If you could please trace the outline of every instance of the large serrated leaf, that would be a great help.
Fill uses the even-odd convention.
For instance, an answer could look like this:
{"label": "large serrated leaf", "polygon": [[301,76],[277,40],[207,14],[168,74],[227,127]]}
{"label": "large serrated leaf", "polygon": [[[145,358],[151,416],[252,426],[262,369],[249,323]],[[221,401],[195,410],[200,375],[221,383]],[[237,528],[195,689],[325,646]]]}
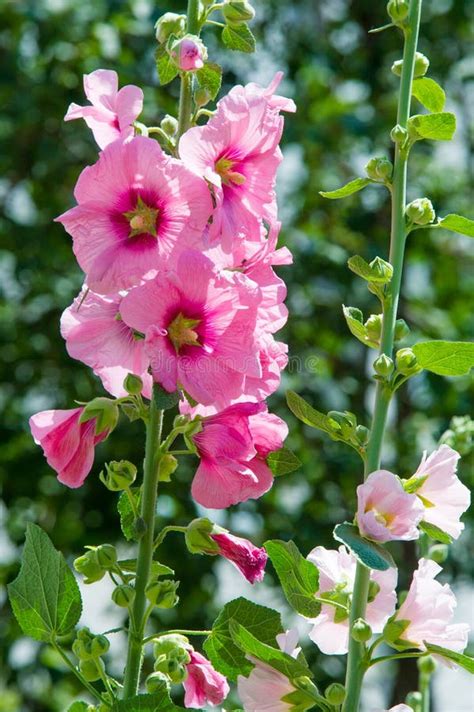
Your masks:
{"label": "large serrated leaf", "polygon": [[472,220],[456,214],[449,214],[439,220],[438,225],[448,230],[456,232],[470,237],[474,237],[474,221]]}
{"label": "large serrated leaf", "polygon": [[184,712],[184,708],[175,705],[170,698],[166,684],[163,681],[163,688],[151,694],[139,695],[127,700],[117,701],[112,708],[111,712]]}
{"label": "large serrated leaf", "polygon": [[442,140],[452,140],[456,129],[456,119],[455,115],[449,112],[439,112],[439,113],[416,115],[411,117],[408,122],[409,133],[417,140],[421,139]]}
{"label": "large serrated leaf", "polygon": [[255,52],[256,44],[255,38],[251,31],[245,23],[240,23],[238,24],[228,25],[223,29],[221,37],[224,44],[228,49],[249,53]]}
{"label": "large serrated leaf", "polygon": [[13,611],[23,632],[27,635],[37,640],[50,642],[71,632],[79,620],[82,609],[81,595],[77,583],[62,554],[56,550],[46,533],[37,525],[29,523],[27,528],[25,545],[21,560],[21,567],[18,577],[7,587]]}
{"label": "large serrated leaf", "polygon": [[336,525],[333,535],[336,540],[346,545],[359,561],[367,567],[374,570],[385,571],[392,567],[396,568],[395,562],[389,552],[379,545],[362,537],[359,532],[356,526],[347,522]]}
{"label": "large serrated leaf", "polygon": [[329,199],[340,199],[351,195],[361,190],[373,182],[373,181],[367,178],[356,178],[340,188],[332,191],[319,191],[319,194],[323,197]]}
{"label": "large serrated leaf", "polygon": [[439,375],[450,376],[460,376],[468,374],[474,366],[474,342],[453,342],[438,340],[417,343],[411,348],[416,356],[419,365],[425,369]]}
{"label": "large serrated leaf", "polygon": [[445,92],[437,82],[430,78],[422,77],[414,80],[412,86],[412,94],[429,112],[442,112],[445,104],[446,98]]}
{"label": "large serrated leaf", "polygon": [[226,604],[213,625],[212,632],[204,644],[205,651],[216,669],[234,682],[239,674],[248,675],[252,668],[252,663],[247,660],[244,653],[233,641],[229,626],[231,621],[235,621],[243,626],[259,641],[276,648],[276,636],[283,632],[280,614],[274,610],[249,601],[243,598],[238,598]]}
{"label": "large serrated leaf", "polygon": [[301,462],[298,458],[292,451],[285,447],[280,448],[280,449],[269,454],[267,458],[267,464],[275,477],[287,474],[296,470],[301,466]]}
{"label": "large serrated leaf", "polygon": [[320,614],[321,605],[313,599],[319,587],[319,571],[313,563],[304,558],[293,541],[286,542],[278,540],[265,541],[264,546],[276,571],[286,598],[295,611],[308,618],[314,618]]}

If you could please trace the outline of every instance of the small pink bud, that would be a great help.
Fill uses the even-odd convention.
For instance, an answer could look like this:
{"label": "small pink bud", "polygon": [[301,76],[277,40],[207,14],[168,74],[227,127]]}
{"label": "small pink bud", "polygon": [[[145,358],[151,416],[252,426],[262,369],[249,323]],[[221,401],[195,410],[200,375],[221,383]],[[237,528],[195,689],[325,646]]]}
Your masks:
{"label": "small pink bud", "polygon": [[207,49],[198,37],[191,35],[187,35],[172,44],[170,51],[170,55],[178,68],[182,71],[195,71],[200,69],[204,66],[204,62],[207,58]]}

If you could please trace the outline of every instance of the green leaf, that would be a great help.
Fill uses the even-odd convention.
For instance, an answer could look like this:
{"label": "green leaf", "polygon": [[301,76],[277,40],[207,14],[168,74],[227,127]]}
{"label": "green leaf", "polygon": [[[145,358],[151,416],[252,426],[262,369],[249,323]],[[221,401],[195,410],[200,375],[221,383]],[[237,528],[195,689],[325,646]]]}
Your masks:
{"label": "green leaf", "polygon": [[369,338],[366,326],[364,325],[362,312],[358,308],[343,306],[343,314],[349,329],[354,336],[365,345],[371,348],[377,349],[379,346],[378,342]]}
{"label": "green leaf", "polygon": [[264,545],[278,576],[284,593],[289,603],[295,611],[308,618],[314,618],[320,614],[321,605],[313,599],[319,587],[319,571],[313,563],[304,558],[293,541],[286,542],[278,540],[268,540]]}
{"label": "green leaf", "polygon": [[445,104],[446,96],[444,91],[440,85],[431,78],[423,77],[414,80],[412,86],[412,94],[429,112],[442,112]]}
{"label": "green leaf", "polygon": [[292,413],[302,422],[314,428],[328,432],[327,416],[315,409],[300,396],[293,391],[287,391],[286,396],[287,404]]}
{"label": "green leaf", "polygon": [[[156,577],[167,575],[174,575],[174,570],[167,566],[157,561],[153,560],[151,563],[151,574]],[[118,561],[119,566],[123,571],[128,572],[135,573],[137,566],[137,559],[127,559]]]}
{"label": "green leaf", "polygon": [[[355,255],[348,260],[348,266],[350,270],[366,281],[384,284],[390,281],[390,277],[377,275],[375,271],[368,262],[359,255]],[[390,264],[378,258],[379,262],[385,265],[387,271],[389,271],[390,275],[393,270]]]}
{"label": "green leaf", "polygon": [[82,609],[81,595],[77,583],[62,554],[56,550],[46,533],[37,525],[29,523],[27,527],[26,541],[21,561],[21,567],[18,577],[7,587],[13,611],[23,632],[34,639],[49,642],[67,634],[74,628],[80,617]]}
{"label": "green leaf", "polygon": [[201,87],[206,90],[209,95],[210,100],[215,99],[220,89],[222,80],[222,68],[216,63],[207,62],[204,67],[196,72],[197,79],[200,86]]}
{"label": "green leaf", "polygon": [[409,134],[416,140],[424,139],[439,140],[452,140],[456,129],[456,119],[455,115],[449,112],[441,112],[424,115],[416,115],[411,117],[408,122]]}
{"label": "green leaf", "polygon": [[223,29],[221,37],[224,44],[228,49],[249,53],[254,53],[256,46],[256,42],[254,36],[247,25],[243,23],[238,23],[240,24],[228,25]]}
{"label": "green leaf", "polygon": [[437,222],[439,226],[449,230],[455,232],[472,237],[474,237],[474,221],[459,215],[453,214],[449,214]]}
{"label": "green leaf", "polygon": [[420,342],[412,347],[420,366],[429,371],[439,375],[450,376],[459,376],[468,374],[474,366],[474,342],[453,342],[438,340]]}
{"label": "green leaf", "polygon": [[67,712],[85,712],[89,709],[89,705],[86,703],[82,701],[76,701],[68,708]]}
{"label": "green leaf", "polygon": [[419,528],[424,532],[432,539],[440,542],[447,545],[451,544],[453,540],[451,536],[447,533],[442,530],[438,527],[426,521],[422,521],[419,525]]}
{"label": "green leaf", "polygon": [[287,474],[296,470],[301,466],[301,462],[293,452],[285,447],[282,448],[269,454],[267,458],[267,464],[275,477]]}
{"label": "green leaf", "polygon": [[433,654],[439,655],[455,663],[470,673],[474,675],[474,657],[461,653],[436,645],[423,641],[427,651]]}
{"label": "green leaf", "polygon": [[[122,492],[117,503],[117,509],[120,516],[120,525],[125,538],[129,541],[138,541],[139,537],[137,535],[135,523],[135,515],[130,502],[127,492]],[[132,488],[131,491],[136,504],[137,509],[139,509],[141,496],[139,488]]]}
{"label": "green leaf", "polygon": [[276,635],[283,632],[280,614],[276,611],[249,601],[243,598],[238,598],[225,605],[223,609],[214,623],[211,634],[204,643],[204,650],[215,668],[231,680],[236,681],[238,674],[248,675],[252,668],[252,663],[246,659],[244,652],[234,642],[230,630],[230,622],[234,621],[242,625],[261,642],[276,647]]}
{"label": "green leaf", "polygon": [[388,570],[391,567],[396,568],[395,562],[389,552],[385,550],[382,546],[366,539],[361,536],[356,526],[347,522],[336,525],[333,534],[334,538],[338,541],[344,543],[362,564],[371,569],[382,571]]}
{"label": "green leaf", "polygon": [[312,677],[312,674],[303,658],[296,659],[283,652],[278,648],[261,642],[244,627],[235,620],[230,622],[230,630],[234,643],[246,654],[250,655],[267,664],[274,669],[280,672],[291,680],[300,677]]}
{"label": "green leaf", "polygon": [[163,85],[170,83],[178,74],[178,68],[166,50],[165,46],[162,46],[158,51],[156,57],[156,65],[160,83]]}
{"label": "green leaf", "polygon": [[337,190],[329,191],[319,191],[319,193],[322,197],[330,199],[338,199],[346,197],[351,195],[361,190],[374,181],[367,178],[356,178]]}
{"label": "green leaf", "polygon": [[111,712],[184,712],[184,708],[175,705],[170,698],[166,684],[163,681],[163,688],[150,694],[139,695],[130,699],[116,702],[113,706]]}
{"label": "green leaf", "polygon": [[155,383],[153,390],[153,396],[155,400],[156,407],[160,410],[167,410],[172,408],[177,405],[180,399],[180,395],[178,391],[171,392],[171,393],[162,388],[159,384]]}

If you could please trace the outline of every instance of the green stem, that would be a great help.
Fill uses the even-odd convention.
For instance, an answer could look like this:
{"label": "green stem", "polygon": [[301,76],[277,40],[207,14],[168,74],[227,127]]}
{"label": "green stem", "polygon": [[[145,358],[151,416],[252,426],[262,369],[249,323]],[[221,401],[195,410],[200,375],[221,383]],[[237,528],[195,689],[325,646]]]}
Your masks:
{"label": "green stem", "polygon": [[[390,260],[393,267],[393,274],[390,286],[390,292],[385,303],[380,353],[391,357],[393,352],[394,335],[401,285],[406,237],[405,215],[407,170],[407,154],[401,152],[397,143],[395,151],[392,198],[392,219],[391,223]],[[403,57],[403,65],[399,95],[397,123],[406,129],[409,117],[416,48],[418,39],[422,0],[411,0],[407,27],[405,31],[405,43]],[[377,384],[370,439],[368,444],[365,477],[379,467],[391,394],[380,380]],[[346,677],[346,697],[342,708],[343,712],[358,712],[363,677],[367,669],[366,651],[365,644],[356,642],[350,635]],[[358,563],[355,577],[349,627],[350,630],[355,620],[365,616],[371,570]]]}
{"label": "green stem", "polygon": [[418,658],[423,657],[427,653],[419,652],[414,652],[412,653],[401,653],[397,654],[378,657],[370,661],[369,667],[371,667],[375,664],[399,659]]}
{"label": "green stem", "polygon": [[419,689],[422,696],[421,712],[430,712],[430,681],[431,675],[421,673],[419,679]]}
{"label": "green stem", "polygon": [[[190,127],[192,115],[192,74],[189,72],[182,72],[181,77],[181,83],[179,107],[178,122],[177,143],[181,136]],[[200,31],[199,20],[199,4],[198,0],[188,0],[187,13],[187,33],[199,36]]]}
{"label": "green stem", "polygon": [[129,633],[128,648],[123,694],[124,699],[134,696],[137,692],[141,667],[146,603],[145,590],[149,579],[153,555],[154,531],[158,482],[158,464],[156,460],[156,455],[160,442],[163,416],[163,412],[157,409],[155,386],[149,409],[149,419],[147,425],[144,470],[143,490],[141,500],[141,515],[146,525],[146,530],[139,543],[135,589],[135,598],[133,604]]}
{"label": "green stem", "polygon": [[158,534],[154,542],[153,548],[155,549],[159,547],[164,540],[168,533],[173,532],[186,533],[188,527],[180,526],[170,525],[163,528]]}

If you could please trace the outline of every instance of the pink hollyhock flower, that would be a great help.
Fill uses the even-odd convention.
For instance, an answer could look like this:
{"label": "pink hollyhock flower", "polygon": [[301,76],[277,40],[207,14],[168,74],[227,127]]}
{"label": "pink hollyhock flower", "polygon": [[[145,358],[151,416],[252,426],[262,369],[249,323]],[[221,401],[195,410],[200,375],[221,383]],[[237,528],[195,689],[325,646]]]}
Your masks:
{"label": "pink hollyhock flower", "polygon": [[114,292],[134,286],[153,270],[162,269],[164,262],[187,247],[198,244],[212,210],[210,193],[205,183],[188,170],[181,162],[166,155],[155,140],[139,136],[124,142],[117,141],[109,145],[101,154],[97,163],[84,169],[79,178],[74,193],[78,204],[55,220],[61,222],[73,238],[73,249],[81,267],[86,273],[87,285],[96,292],[103,294]]}
{"label": "pink hollyhock flower", "polygon": [[423,519],[427,522],[439,527],[442,531],[447,532],[453,539],[457,539],[464,528],[464,524],[460,522],[460,517],[469,507],[471,498],[469,489],[460,481],[456,474],[457,465],[460,455],[448,445],[443,445],[429,456],[425,452],[418,468],[412,479],[423,478],[425,479],[415,492],[425,507]]}
{"label": "pink hollyhock flower", "polygon": [[133,136],[134,130],[132,125],[143,109],[143,91],[135,85],[127,85],[118,91],[118,77],[115,71],[99,69],[83,77],[85,95],[92,105],[81,107],[73,102],[69,107],[64,120],[68,121],[80,118],[84,119],[91,130],[98,145],[102,149],[117,139]]}
{"label": "pink hollyhock flower", "polygon": [[419,538],[419,531],[417,527],[423,516],[424,509],[416,495],[409,494],[405,491],[399,478],[391,472],[384,470],[377,470],[369,475],[364,483],[357,487],[358,508],[357,513],[357,522],[362,535],[375,541],[386,542],[392,540],[412,540]]}
{"label": "pink hollyhock flower", "polygon": [[278,146],[283,127],[283,119],[279,115],[279,109],[289,110],[290,104],[272,95],[282,75],[278,75],[268,89],[236,87],[225,97],[218,102],[216,113],[206,125],[189,129],[180,139],[179,152],[185,164],[213,185],[217,205],[211,229],[211,236],[221,238],[225,251],[231,251],[235,242],[243,238],[260,241],[260,219],[274,221],[276,212],[274,189],[276,171],[282,157]]}
{"label": "pink hollyhock flower", "polygon": [[105,388],[117,398],[127,395],[122,383],[129,372],[140,377],[144,384],[142,394],[150,399],[152,380],[148,372],[149,360],[145,352],[145,342],[121,319],[120,308],[123,296],[119,294],[102,296],[84,288],[72,305],[65,310],[61,318],[61,332],[66,341],[67,352],[70,356],[81,361],[91,367],[100,378]]}
{"label": "pink hollyhock flower", "polygon": [[259,548],[255,546],[249,541],[243,538],[232,535],[230,532],[223,531],[210,534],[210,538],[219,546],[219,554],[233,563],[237,568],[251,584],[262,581],[264,577],[266,563],[268,558],[267,554],[264,548]]}
{"label": "pink hollyhock flower", "polygon": [[[273,475],[265,460],[270,452],[280,449],[288,433],[287,424],[276,416],[268,413],[264,403],[241,402],[230,406],[214,415],[208,415],[202,419],[202,430],[192,437],[201,459],[192,484],[192,496],[200,504],[206,507],[220,509],[233,505],[251,498],[257,498],[270,489],[273,483]],[[204,411],[195,408],[194,413]]]}
{"label": "pink hollyhock flower", "polygon": [[195,71],[204,67],[204,60],[207,59],[207,51],[203,43],[198,37],[191,35],[187,35],[173,43],[170,51],[170,55],[180,71]]}
{"label": "pink hollyhock flower", "polygon": [[[356,568],[356,559],[344,546],[340,546],[338,550],[328,550],[323,547],[319,546],[310,552],[307,558],[318,567],[320,574],[319,582],[320,586],[318,594],[335,591],[339,592],[339,598],[352,595]],[[383,629],[385,624],[394,611],[396,604],[396,597],[397,571],[394,567],[384,571],[371,571],[370,581],[374,591],[370,593],[365,618],[374,633],[380,633]],[[337,609],[330,605],[322,605],[321,612],[313,621],[313,627],[309,634],[311,639],[315,642],[324,654],[344,654],[348,652],[349,632],[349,617],[336,622],[335,617]]]}
{"label": "pink hollyhock flower", "polygon": [[194,650],[190,650],[190,661],[186,666],[188,675],[183,684],[185,692],[184,705],[189,708],[201,709],[208,705],[214,706],[222,703],[229,693],[229,686],[225,677],[215,670],[210,662],[202,655]]}
{"label": "pink hollyhock flower", "polygon": [[181,255],[173,272],[160,273],[153,279],[131,291],[122,301],[121,314],[126,324],[146,335],[146,349],[151,361],[152,375],[169,393],[181,387],[197,402],[222,408],[242,395],[246,375],[261,378],[262,374],[256,347],[256,322],[259,294],[231,276],[216,272],[213,263],[200,252],[188,251]]}
{"label": "pink hollyhock flower", "polygon": [[[395,620],[408,622],[407,628],[399,635],[400,639],[421,650],[426,650],[425,642],[441,646],[457,652],[463,652],[467,644],[469,629],[469,624],[451,624],[457,602],[454,595],[448,584],[441,584],[434,579],[442,570],[440,566],[431,560],[421,559],[415,572],[406,598],[396,613]],[[448,667],[457,667],[452,662],[440,656],[435,656]]]}
{"label": "pink hollyhock flower", "polygon": [[81,424],[80,420],[84,407],[68,410],[53,410],[40,412],[32,416],[29,421],[31,431],[36,444],[41,446],[48,463],[57,473],[59,482],[71,488],[77,488],[81,486],[92,468],[94,457],[94,447],[106,438],[110,432],[106,430],[99,434],[95,434],[96,424],[95,418]]}
{"label": "pink hollyhock flower", "polygon": [[[262,712],[266,710],[270,712],[286,712],[293,709],[292,703],[284,701],[285,697],[296,690],[290,680],[282,673],[276,670],[252,656],[247,657],[255,666],[247,677],[238,675],[238,692],[245,712]],[[296,659],[301,649],[297,646],[298,636],[297,631],[291,630],[284,634],[278,635],[276,639],[281,650]]]}
{"label": "pink hollyhock flower", "polygon": [[413,712],[413,708],[405,704],[400,704],[393,707],[386,711],[387,712]]}

